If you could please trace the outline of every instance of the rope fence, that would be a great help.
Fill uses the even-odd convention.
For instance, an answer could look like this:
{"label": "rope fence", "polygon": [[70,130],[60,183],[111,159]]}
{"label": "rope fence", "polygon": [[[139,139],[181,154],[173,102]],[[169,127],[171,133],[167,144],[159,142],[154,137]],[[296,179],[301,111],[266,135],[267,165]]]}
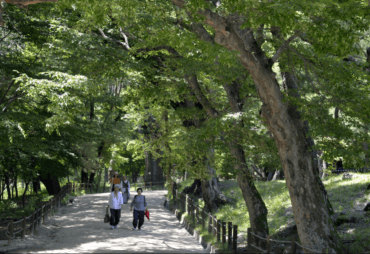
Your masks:
{"label": "rope fence", "polygon": [[336,169],[338,170],[334,170],[330,171],[333,173],[337,173],[340,174],[338,173],[349,172],[356,172],[363,173],[365,172],[364,169]]}
{"label": "rope fence", "polygon": [[[194,200],[190,198],[188,194],[180,193],[177,190],[172,193],[174,206],[180,209],[176,215],[181,215],[181,211],[187,212],[191,219],[193,225],[201,225],[202,230],[206,230],[216,238],[218,243],[227,244],[228,248],[232,250],[236,253],[237,252],[238,244],[247,244],[247,253],[253,253],[253,251],[258,251],[262,253],[270,253],[271,249],[271,243],[273,242],[277,243],[290,244],[290,253],[296,254],[297,246],[313,253],[327,253],[328,250],[324,248],[320,251],[303,246],[295,241],[295,237],[290,241],[286,241],[271,239],[270,234],[265,238],[253,233],[251,228],[248,228],[247,231],[238,231],[238,226],[234,225],[230,222],[220,221],[213,215],[204,211],[204,209],[194,204]],[[238,233],[247,233],[247,243],[243,242],[238,243],[237,240]],[[266,248],[265,250],[260,247],[253,244],[255,239],[259,239],[259,242],[266,241]]]}
{"label": "rope fence", "polygon": [[[15,239],[16,234],[21,234],[22,241],[25,237],[26,230],[30,230],[31,235],[33,235],[36,229],[41,226],[41,220],[44,225],[48,216],[51,217],[56,209],[61,207],[61,200],[65,197],[67,193],[71,193],[72,187],[74,187],[71,182],[61,188],[60,192],[47,202],[43,205],[41,205],[32,212],[30,216],[27,217],[23,216],[22,220],[15,221],[11,220],[9,224],[8,224],[6,228],[5,233],[8,239],[8,246],[10,246],[13,239]],[[21,224],[21,228],[15,231],[15,225],[19,225],[17,224]],[[28,219],[30,224],[31,225],[26,226]]]}

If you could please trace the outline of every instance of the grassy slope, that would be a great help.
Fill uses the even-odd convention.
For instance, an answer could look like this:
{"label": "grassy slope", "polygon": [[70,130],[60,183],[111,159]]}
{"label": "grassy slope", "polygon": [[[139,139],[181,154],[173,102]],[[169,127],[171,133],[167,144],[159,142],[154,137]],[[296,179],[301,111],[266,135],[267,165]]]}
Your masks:
{"label": "grassy slope", "polygon": [[[370,200],[370,191],[366,191],[366,187],[370,182],[370,174],[351,173],[355,177],[351,180],[342,180],[342,175],[333,175],[324,180],[324,184],[328,193],[330,201],[336,213],[345,212],[345,217],[358,217],[356,224],[344,224],[337,228],[342,239],[355,239],[359,242],[351,245],[351,252],[357,252],[370,251],[370,218],[360,212]],[[291,209],[291,203],[287,187],[285,181],[278,180],[269,182],[255,182],[256,186],[262,197],[268,209],[268,219],[270,235],[274,235],[288,226],[294,225],[294,216]],[[214,214],[221,221],[231,222],[238,227],[238,231],[246,231],[250,226],[248,213],[241,191],[237,185],[236,181],[221,181],[219,185],[225,195],[236,200],[236,204],[228,204],[221,207],[218,212]],[[192,183],[192,180],[188,180],[181,183],[181,190]],[[231,194],[233,190],[234,194]]]}

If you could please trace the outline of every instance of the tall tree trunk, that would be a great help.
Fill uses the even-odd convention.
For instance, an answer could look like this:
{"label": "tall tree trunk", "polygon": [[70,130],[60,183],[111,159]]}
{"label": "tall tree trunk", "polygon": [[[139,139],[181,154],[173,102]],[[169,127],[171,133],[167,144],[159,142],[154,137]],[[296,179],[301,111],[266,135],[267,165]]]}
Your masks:
{"label": "tall tree trunk", "polygon": [[22,203],[24,209],[25,207],[25,196],[28,189],[28,188],[30,181],[27,181],[26,184],[23,195],[22,196]]}
{"label": "tall tree trunk", "polygon": [[[250,223],[253,233],[263,237],[269,235],[269,230],[268,226],[267,217],[268,211],[262,198],[255,186],[253,178],[249,169],[248,168],[246,163],[244,151],[241,145],[235,140],[231,142],[230,149],[232,154],[236,158],[235,165],[238,172],[237,175],[237,179],[238,185],[242,192],[242,195],[247,207],[249,216]],[[264,247],[264,241],[260,241],[257,239],[253,239],[259,246]]]}
{"label": "tall tree trunk", "polygon": [[163,170],[161,166],[159,165],[161,160],[161,158],[154,158],[151,152],[149,151],[145,152],[146,155],[145,160],[145,172],[144,176],[145,182],[163,182]]}
{"label": "tall tree trunk", "polygon": [[[264,202],[254,184],[252,175],[247,165],[243,148],[238,140],[235,139],[230,142],[230,149],[236,160],[235,165],[238,170],[237,179],[238,185],[242,192],[243,197],[247,207],[249,215],[252,231],[263,237],[269,235],[269,231],[267,219],[268,210],[267,209]],[[243,104],[240,98],[239,92],[242,84],[236,81],[232,85],[224,84],[224,88],[227,94],[229,103],[231,108],[234,113],[241,113],[242,111]],[[264,241],[260,241],[256,239],[257,243],[255,243],[263,248],[265,244]],[[238,123],[243,127],[243,122]],[[236,121],[233,125],[237,125]]]}
{"label": "tall tree trunk", "polygon": [[17,179],[17,175],[15,175],[14,180],[14,185],[16,194],[16,198],[18,198],[18,193],[17,182],[18,184]]}
{"label": "tall tree trunk", "polygon": [[[344,247],[341,242],[333,222],[330,216],[331,211],[327,201],[321,189],[314,166],[312,155],[306,144],[305,127],[299,116],[298,112],[290,107],[289,103],[284,102],[284,97],[276,80],[276,75],[272,70],[273,61],[267,58],[255,40],[253,30],[249,28],[241,29],[244,17],[235,15],[228,17],[221,16],[207,9],[197,11],[199,15],[205,16],[205,22],[215,30],[215,42],[232,51],[237,51],[239,59],[254,81],[256,89],[263,104],[260,110],[260,114],[274,137],[278,150],[291,200],[299,237],[303,245],[319,251],[326,247],[332,253],[343,252]],[[178,0],[171,0],[174,4],[181,8],[185,6],[185,2]]]}
{"label": "tall tree trunk", "polygon": [[81,170],[81,183],[88,183],[88,173],[86,172],[82,169]]}
{"label": "tall tree trunk", "polygon": [[[237,139],[229,141],[229,146],[231,153],[235,159],[234,165],[238,170],[237,179],[238,185],[242,192],[249,213],[251,226],[254,232],[261,236],[266,237],[269,233],[267,219],[267,209],[253,182],[253,176],[247,165],[243,148]],[[202,92],[196,76],[193,75],[186,78],[196,97],[211,117],[216,117],[220,114],[211,104]],[[241,113],[242,111],[243,104],[240,98],[239,92],[242,84],[236,81],[231,85],[224,84],[224,88],[227,94],[229,103],[231,108],[234,113]],[[238,123],[234,122],[235,127],[239,124],[243,126],[242,122]],[[258,241],[259,246],[263,245],[263,242]],[[202,184],[202,190],[204,191]]]}
{"label": "tall tree trunk", "polygon": [[9,175],[6,173],[4,175],[6,187],[8,195],[8,200],[11,200],[12,199],[10,187]]}
{"label": "tall tree trunk", "polygon": [[41,174],[40,174],[39,178],[42,183],[44,184],[49,195],[54,195],[58,194],[61,189],[59,181],[57,177],[55,176],[50,176],[50,174],[45,175]]}
{"label": "tall tree trunk", "polygon": [[220,190],[218,188],[215,169],[212,167],[208,160],[205,160],[208,172],[210,179],[206,179],[202,180],[201,184],[202,188],[202,196],[205,203],[205,204],[204,208],[206,212],[214,212],[218,210],[217,201],[219,199],[219,195],[221,194]]}
{"label": "tall tree trunk", "polygon": [[33,181],[31,182],[33,183],[32,186],[34,193],[36,193],[36,196],[39,190],[41,191],[40,180],[38,177]]}
{"label": "tall tree trunk", "polygon": [[99,169],[98,178],[99,179],[97,184],[96,193],[98,193],[100,184],[101,183],[102,173],[102,169]]}
{"label": "tall tree trunk", "polygon": [[95,175],[95,172],[91,172],[89,177],[89,181],[87,182],[92,183],[94,182]]}

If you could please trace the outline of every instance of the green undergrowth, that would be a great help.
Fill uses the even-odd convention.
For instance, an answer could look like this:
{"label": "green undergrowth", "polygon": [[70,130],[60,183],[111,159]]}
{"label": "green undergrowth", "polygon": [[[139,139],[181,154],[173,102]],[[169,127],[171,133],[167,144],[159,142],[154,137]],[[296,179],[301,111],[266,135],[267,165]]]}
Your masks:
{"label": "green undergrowth", "polygon": [[30,193],[25,195],[26,206],[23,207],[21,194],[19,197],[12,200],[0,200],[0,219],[15,218],[21,218],[24,216],[29,216],[34,210],[38,208],[38,203],[48,201],[54,196],[49,195],[45,187],[41,184],[41,191],[39,191],[37,195],[35,193],[31,194]]}
{"label": "green undergrowth", "polygon": [[[323,182],[325,186],[335,213],[343,212],[345,217],[349,217],[360,214],[358,210],[363,210],[364,205],[370,202],[370,191],[366,190],[366,186],[370,184],[370,173],[363,174],[359,173],[351,173],[354,177],[350,180],[342,180],[342,175],[332,175],[326,178]],[[294,225],[294,216],[291,207],[291,203],[289,194],[285,180],[279,180],[267,182],[254,182],[268,210],[268,215],[267,217],[270,235],[274,235],[278,233],[289,225]],[[246,205],[241,192],[238,186],[234,184],[234,187],[224,189],[223,194],[237,201],[235,203],[227,204],[219,208],[218,212],[213,213],[219,221],[231,222],[235,225],[238,225],[238,232],[246,232],[248,227],[250,227],[249,216]],[[341,239],[356,240],[350,247],[351,252],[361,252],[370,251],[370,214],[366,213],[359,219],[359,223],[355,224],[342,224],[338,229]],[[193,180],[188,180],[181,182],[180,192],[187,186],[191,185]],[[200,200],[199,206],[203,207],[203,202]],[[215,244],[215,239],[211,239],[210,242]],[[273,236],[274,239],[280,240],[277,236]],[[235,182],[232,179],[227,182]],[[201,229],[200,225],[195,228]],[[281,240],[291,240],[289,239],[280,239]]]}
{"label": "green undergrowth", "polygon": [[[208,232],[207,227],[206,225],[204,231],[201,224],[194,223],[192,220],[192,217],[186,212],[182,214],[182,218],[186,218],[186,219],[190,225],[191,224],[195,231],[199,232],[199,234],[205,241],[209,243],[213,246],[217,248],[218,250],[219,251],[223,253],[233,253],[233,251],[228,249],[227,242],[226,244],[218,243],[217,242],[217,237],[213,236],[213,234]],[[222,241],[222,237],[221,236],[220,241]],[[180,210],[180,211],[184,212],[181,210]]]}
{"label": "green undergrowth", "polygon": [[186,187],[191,186],[194,181],[194,179],[189,179],[185,180],[180,182],[182,183],[178,183],[178,193],[182,192]]}

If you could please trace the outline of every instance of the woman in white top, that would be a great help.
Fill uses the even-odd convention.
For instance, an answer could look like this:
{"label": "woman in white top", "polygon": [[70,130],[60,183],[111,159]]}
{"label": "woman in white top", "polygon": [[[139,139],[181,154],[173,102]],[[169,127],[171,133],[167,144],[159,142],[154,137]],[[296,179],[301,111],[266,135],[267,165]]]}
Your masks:
{"label": "woman in white top", "polygon": [[110,226],[111,224],[111,229],[117,229],[117,226],[119,222],[120,216],[121,205],[123,204],[123,199],[122,194],[123,193],[119,192],[120,185],[119,184],[115,184],[117,185],[114,185],[114,191],[110,194],[109,199],[108,207],[110,207],[111,215]]}

